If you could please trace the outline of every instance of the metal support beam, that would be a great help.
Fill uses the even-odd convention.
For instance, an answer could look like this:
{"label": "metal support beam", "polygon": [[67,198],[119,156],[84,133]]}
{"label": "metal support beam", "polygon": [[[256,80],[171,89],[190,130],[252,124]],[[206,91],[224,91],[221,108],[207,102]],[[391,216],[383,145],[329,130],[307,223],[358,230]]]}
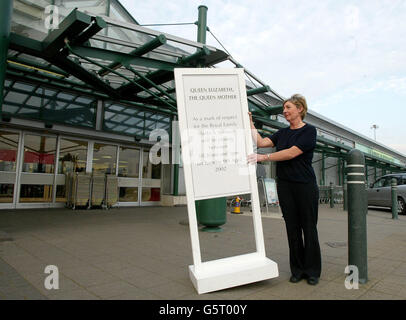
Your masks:
{"label": "metal support beam", "polygon": [[258,121],[266,125],[279,129],[287,127],[287,125],[278,121],[272,120],[268,118],[262,117],[264,116],[259,116],[254,113],[253,114],[253,118],[254,122],[256,122]]}
{"label": "metal support beam", "polygon": [[210,51],[207,47],[203,47],[203,48],[199,50],[195,53],[189,56],[178,59],[178,64],[182,65],[183,66],[187,66],[195,64],[197,62],[199,65],[199,61],[202,57],[210,55]]}
{"label": "metal support beam", "polygon": [[[165,96],[174,103],[176,104],[176,99],[172,97],[172,96],[168,94],[158,86],[146,77],[141,74],[141,73],[137,71],[133,68],[129,66],[126,66],[126,69],[132,72],[141,79],[145,81],[149,84],[154,88],[160,92],[161,94]],[[151,95],[158,98],[160,101],[161,99],[161,95],[154,93],[150,92]],[[146,91],[149,92],[149,90]]]}
{"label": "metal support beam", "polygon": [[[59,54],[61,50],[65,48],[65,38],[72,40],[79,36],[92,24],[92,20],[90,16],[79,11],[76,8],[60,23],[59,28],[52,31],[43,41],[43,47],[49,56],[53,56]],[[85,39],[81,39],[82,42]]]}
{"label": "metal support beam", "polygon": [[322,152],[322,166],[321,171],[320,184],[321,186],[325,186],[325,154],[326,153]]}
{"label": "metal support beam", "polygon": [[264,93],[270,91],[270,87],[266,85],[266,86],[255,88],[248,90],[247,91],[247,96],[249,96],[257,94]]}
{"label": "metal support beam", "polygon": [[344,186],[345,180],[345,158],[340,158],[341,160],[341,172],[340,170],[341,175],[340,179],[342,183],[343,187]]}
{"label": "metal support beam", "polygon": [[[103,19],[107,22],[109,26],[114,26],[123,29],[125,29],[152,36],[159,36],[162,32],[140,26],[136,24],[128,22],[114,20],[113,18],[103,16]],[[204,44],[196,42],[175,36],[173,35],[165,34],[168,40],[168,41],[172,41],[179,44],[193,47],[198,48],[202,48]],[[210,45],[209,49],[214,52],[221,51]]]}
{"label": "metal support beam", "polygon": [[[167,41],[166,37],[162,34],[155,38],[136,49],[130,52],[129,55],[137,57],[139,57],[161,46],[167,42]],[[122,63],[119,61],[118,61],[111,63],[108,67],[111,69],[115,70],[122,66]],[[99,75],[103,76],[107,75],[110,71],[106,69],[103,69],[98,72],[100,74]]]}
{"label": "metal support beam", "polygon": [[89,39],[91,38],[103,29],[107,29],[107,24],[102,18],[98,17],[92,17],[91,19],[92,21],[90,26],[85,30],[77,37],[72,40],[72,44],[75,45],[82,45],[86,43],[89,43]]}
{"label": "metal support beam", "polygon": [[51,55],[49,51],[44,50],[45,46],[42,42],[31,39],[12,33],[10,35],[10,48],[17,51],[39,57],[49,62],[55,66],[67,72],[86,83],[92,85],[96,89],[114,98],[118,98],[118,95],[116,91],[106,83],[90,72],[72,60],[62,55]]}
{"label": "metal support beam", "polygon": [[44,75],[38,76],[38,74],[25,72],[24,73],[7,70],[7,79],[18,81],[24,80],[24,82],[27,81],[31,84],[40,84],[49,88],[59,90],[63,90],[71,93],[78,94],[95,97],[102,99],[110,98],[106,95],[95,92],[93,88],[89,88],[83,84],[72,81],[60,79],[56,79],[45,76]]}
{"label": "metal support beam", "polygon": [[[33,84],[39,84],[44,87],[47,87],[52,89],[61,90],[74,94],[85,95],[83,96],[92,97],[98,99],[107,100],[111,98],[107,95],[101,94],[93,90],[88,91],[76,87],[81,85],[75,82],[61,79],[58,79],[61,84],[57,84],[58,82],[53,76],[52,79],[47,79],[47,76],[42,75],[42,79],[27,74],[18,74],[15,72],[11,72],[9,69],[7,72],[7,78],[11,80],[20,81],[23,79],[28,81]],[[138,110],[161,114],[167,116],[177,114],[173,111],[172,111],[154,106],[137,103],[133,101],[125,100],[121,99],[116,101],[119,103]],[[82,84],[83,88],[86,87]]]}
{"label": "metal support beam", "polygon": [[365,164],[365,177],[367,186],[369,186],[369,182],[368,177],[369,176],[368,173],[368,166],[366,162]]}
{"label": "metal support beam", "polygon": [[59,56],[52,58],[48,58],[47,60],[52,63],[56,66],[69,72],[74,76],[79,79],[86,83],[91,84],[95,88],[115,99],[119,99],[117,92],[112,87],[84,68],[70,59]]}
{"label": "metal support beam", "polygon": [[10,37],[11,21],[13,9],[13,0],[2,0],[0,3],[0,120],[2,120],[3,99],[4,83],[6,74],[7,64],[7,57],[9,45]]}
{"label": "metal support beam", "polygon": [[269,115],[273,115],[282,114],[283,110],[283,106],[281,105],[279,106],[275,106],[269,107],[268,106],[267,111]]}
{"label": "metal support beam", "polygon": [[[141,66],[146,68],[167,70],[172,72],[177,65],[174,63],[143,57],[139,57],[132,55],[120,52],[95,47],[77,46],[71,46],[72,50],[79,55],[97,59],[105,61],[120,62],[121,64],[134,65]],[[100,72],[103,72],[107,70],[112,73],[112,69],[108,66],[101,66]]]}
{"label": "metal support beam", "polygon": [[[153,96],[155,96],[165,104],[175,111],[176,111],[176,106],[171,104],[167,101],[162,99],[153,92],[144,87],[137,82],[136,82],[124,75],[112,69],[107,69],[111,72],[126,80],[133,85],[134,85],[139,88],[141,88],[141,91],[145,91],[152,95]],[[103,66],[97,62],[79,54],[72,49],[69,44],[69,41],[66,41],[66,47],[68,48],[69,52],[89,62],[94,65],[99,66],[97,67],[103,68]],[[114,89],[109,86],[110,90],[114,90],[115,93],[114,93],[113,97],[117,98],[117,94]]]}
{"label": "metal support beam", "polygon": [[[173,67],[171,71],[162,70],[162,69],[146,74],[145,77],[149,80],[142,80],[137,82],[137,84],[147,89],[152,88],[151,82],[157,85],[173,80],[174,76]],[[203,48],[190,56],[184,57],[178,60],[178,66],[195,66],[201,58],[210,55],[210,51],[207,47],[203,47]],[[138,87],[138,88],[132,83],[127,83],[117,89],[122,97],[132,97],[143,90]]]}

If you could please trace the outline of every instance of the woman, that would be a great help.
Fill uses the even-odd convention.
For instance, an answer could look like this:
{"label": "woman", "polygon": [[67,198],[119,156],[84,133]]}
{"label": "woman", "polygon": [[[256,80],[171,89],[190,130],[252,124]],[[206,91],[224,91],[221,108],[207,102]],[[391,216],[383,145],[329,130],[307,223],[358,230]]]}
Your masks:
{"label": "woman", "polygon": [[312,167],[313,152],[316,145],[317,132],[315,126],[302,122],[307,112],[307,103],[303,96],[296,94],[283,102],[283,115],[290,125],[278,131],[269,137],[262,138],[258,133],[253,123],[251,113],[250,114],[252,132],[259,148],[270,147],[276,147],[276,152],[264,155],[252,154],[247,157],[249,163],[265,161],[276,161],[277,188],[279,200],[286,226],[289,246],[289,252],[291,273],[290,282],[296,283],[305,278],[310,285],[314,285],[318,283],[321,272],[321,256],[317,228],[319,192],[314,171]]}

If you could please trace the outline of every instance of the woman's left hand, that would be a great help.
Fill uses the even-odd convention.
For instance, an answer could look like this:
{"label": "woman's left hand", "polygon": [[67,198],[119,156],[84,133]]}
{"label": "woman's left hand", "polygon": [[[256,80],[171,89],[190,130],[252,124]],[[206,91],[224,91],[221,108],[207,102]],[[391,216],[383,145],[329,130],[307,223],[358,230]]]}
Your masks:
{"label": "woman's left hand", "polygon": [[256,153],[252,154],[251,154],[247,156],[247,162],[250,164],[252,164],[266,160],[266,155],[258,154],[254,154]]}

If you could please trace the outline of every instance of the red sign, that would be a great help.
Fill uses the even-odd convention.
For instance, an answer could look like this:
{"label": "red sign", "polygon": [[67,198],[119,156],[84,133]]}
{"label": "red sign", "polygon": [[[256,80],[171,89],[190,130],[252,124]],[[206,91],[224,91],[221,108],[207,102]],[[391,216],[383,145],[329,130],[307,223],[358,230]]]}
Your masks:
{"label": "red sign", "polygon": [[16,162],[16,154],[17,154],[16,150],[0,150],[0,160],[5,161],[12,162]]}
{"label": "red sign", "polygon": [[25,151],[24,156],[24,163],[29,163],[48,164],[54,164],[54,155],[52,154],[41,153],[28,151]]}

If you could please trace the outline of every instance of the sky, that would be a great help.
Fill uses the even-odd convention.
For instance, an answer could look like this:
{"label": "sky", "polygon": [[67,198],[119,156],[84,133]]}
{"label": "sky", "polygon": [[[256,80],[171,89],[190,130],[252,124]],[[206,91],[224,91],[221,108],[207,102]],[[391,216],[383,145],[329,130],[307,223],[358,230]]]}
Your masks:
{"label": "sky", "polygon": [[[236,60],[279,94],[287,98],[297,92],[305,96],[310,109],[363,135],[373,139],[375,130],[376,141],[406,155],[406,0],[309,0],[305,1],[295,0],[200,0],[145,1],[131,0],[119,0],[140,24],[191,23],[197,21],[199,4],[207,6],[207,24],[210,30],[232,56]],[[150,28],[196,41],[198,28],[194,25],[175,26],[151,26]],[[207,44],[222,49],[220,43],[207,32]],[[371,129],[373,125],[379,126],[376,130]]]}

